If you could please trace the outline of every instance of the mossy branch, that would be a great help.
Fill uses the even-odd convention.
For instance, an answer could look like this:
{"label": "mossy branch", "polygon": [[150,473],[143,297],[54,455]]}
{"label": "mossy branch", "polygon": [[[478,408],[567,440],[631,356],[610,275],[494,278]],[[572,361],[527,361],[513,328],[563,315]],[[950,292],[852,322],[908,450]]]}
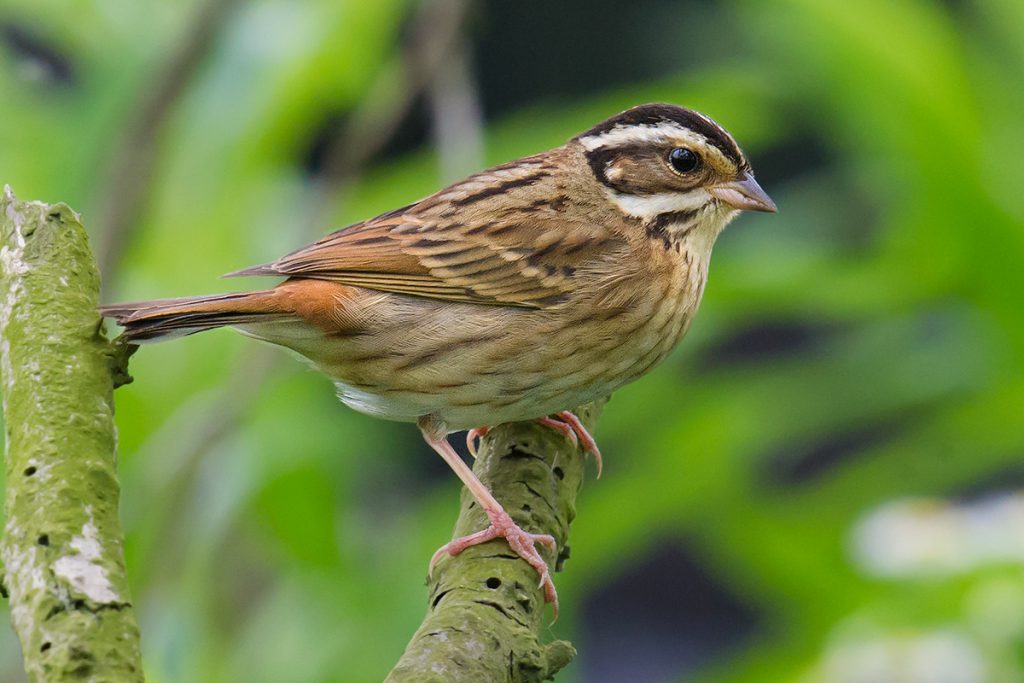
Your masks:
{"label": "mossy branch", "polygon": [[[451,683],[455,682],[528,683],[550,679],[576,655],[568,641],[541,642],[540,633],[552,613],[546,608],[536,572],[510,550],[502,539],[470,548],[458,556],[441,558],[430,579],[428,612],[386,683]],[[498,426],[484,439],[473,470],[520,525],[529,532],[553,534],[557,542],[557,553],[541,548],[541,553],[551,568],[558,570],[569,554],[568,532],[575,515],[575,500],[584,479],[584,456],[566,438],[549,428],[528,422]],[[459,537],[485,528],[489,521],[464,488],[454,536]],[[581,408],[577,413],[589,430],[593,428],[604,401]]]}
{"label": "mossy branch", "polygon": [[0,548],[3,565],[3,581],[10,598],[12,622],[21,643],[25,668],[30,681],[142,681],[138,631],[125,572],[122,529],[119,521],[112,394],[115,383],[124,383],[126,350],[114,348],[103,336],[98,311],[99,277],[80,218],[67,206],[18,201],[8,186],[0,200],[0,363],[6,443],[6,526]]}

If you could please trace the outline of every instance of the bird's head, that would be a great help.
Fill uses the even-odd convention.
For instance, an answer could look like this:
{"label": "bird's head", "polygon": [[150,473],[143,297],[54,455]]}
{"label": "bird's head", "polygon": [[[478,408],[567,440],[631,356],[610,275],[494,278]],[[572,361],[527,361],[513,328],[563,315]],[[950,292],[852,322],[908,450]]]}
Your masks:
{"label": "bird's head", "polygon": [[755,180],[749,163],[731,135],[706,115],[669,104],[648,104],[632,108],[601,123],[573,139],[581,147],[591,171],[607,197],[619,210],[665,236],[684,234],[698,225],[706,225],[714,236],[740,211],[776,212],[776,206]]}

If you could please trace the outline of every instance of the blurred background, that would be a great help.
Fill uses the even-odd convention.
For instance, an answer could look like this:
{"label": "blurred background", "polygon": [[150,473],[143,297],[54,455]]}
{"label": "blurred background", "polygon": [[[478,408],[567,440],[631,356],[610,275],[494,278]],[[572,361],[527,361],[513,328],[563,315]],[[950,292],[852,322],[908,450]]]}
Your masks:
{"label": "blurred background", "polygon": [[[1020,0],[709,1],[209,0],[1,0],[0,5],[0,178],[22,198],[65,202],[82,212],[103,270],[106,301],[229,291],[219,274],[274,258],[330,230],[413,201],[476,169],[551,147],[628,106],[663,99],[713,115],[737,137],[780,212],[739,218],[720,238],[702,311],[683,345],[654,373],[614,395],[596,432],[605,454],[605,477],[583,487],[566,570],[556,578],[564,608],[549,636],[572,639],[580,653],[560,682],[1000,683],[1024,680],[1024,10]],[[142,349],[131,362],[135,383],[116,392],[127,553],[149,681],[365,682],[382,680],[424,614],[426,561],[449,536],[457,510],[458,482],[410,426],[377,421],[340,406],[328,381],[281,352],[223,330]],[[6,624],[0,627],[0,681],[23,681],[16,638]]]}

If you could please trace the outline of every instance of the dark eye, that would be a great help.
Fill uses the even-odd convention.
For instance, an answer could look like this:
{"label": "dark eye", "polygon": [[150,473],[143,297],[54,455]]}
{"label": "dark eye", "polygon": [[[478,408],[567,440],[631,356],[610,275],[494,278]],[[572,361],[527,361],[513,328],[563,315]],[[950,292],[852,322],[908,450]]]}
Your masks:
{"label": "dark eye", "polygon": [[693,172],[700,164],[700,157],[693,151],[687,148],[674,148],[668,155],[669,162],[675,171],[683,174]]}

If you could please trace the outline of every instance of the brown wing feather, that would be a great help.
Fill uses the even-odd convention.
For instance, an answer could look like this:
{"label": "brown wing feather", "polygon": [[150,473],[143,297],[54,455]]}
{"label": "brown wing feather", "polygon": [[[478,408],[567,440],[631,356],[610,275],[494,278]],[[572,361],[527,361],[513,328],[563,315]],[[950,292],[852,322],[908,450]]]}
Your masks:
{"label": "brown wing feather", "polygon": [[[570,222],[565,216],[582,214],[540,205],[537,192],[525,192],[525,183],[514,184],[504,174],[501,181],[510,187],[500,193],[488,194],[479,188],[487,182],[483,173],[466,180],[463,191],[458,184],[400,212],[394,212],[339,230],[270,264],[241,271],[232,275],[269,274],[323,279],[371,289],[451,301],[536,308],[559,305],[579,283],[579,279],[600,271],[600,260],[612,252],[625,247],[625,243],[601,227]],[[462,210],[449,211],[453,203]]]}

